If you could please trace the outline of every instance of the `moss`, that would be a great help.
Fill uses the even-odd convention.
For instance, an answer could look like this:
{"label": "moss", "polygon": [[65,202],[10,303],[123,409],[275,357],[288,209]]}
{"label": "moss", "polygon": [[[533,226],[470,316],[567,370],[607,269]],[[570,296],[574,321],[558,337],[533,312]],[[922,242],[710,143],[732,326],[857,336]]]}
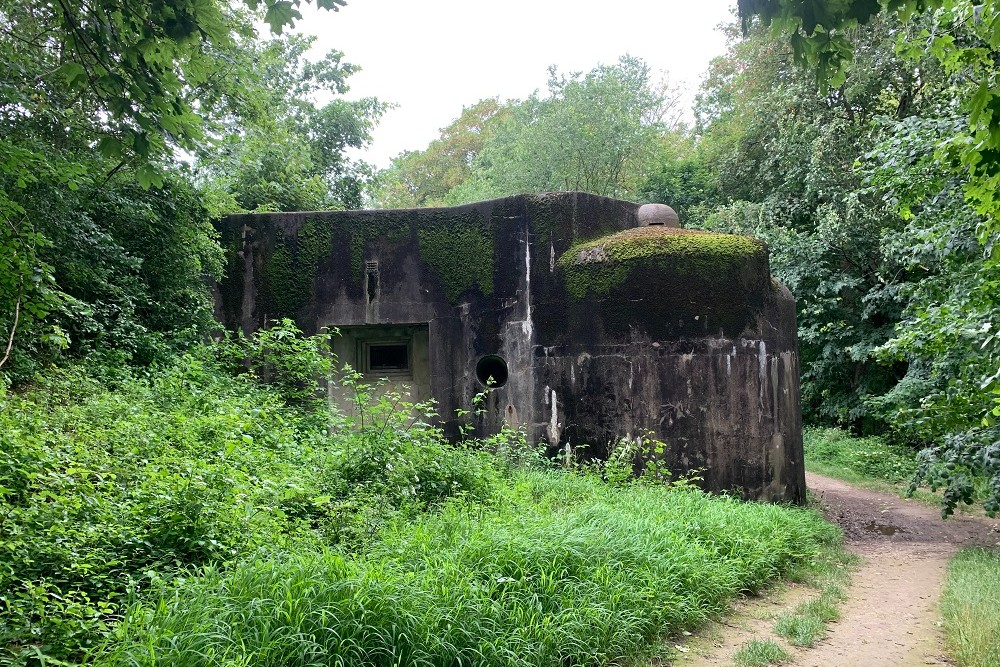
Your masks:
{"label": "moss", "polygon": [[411,234],[411,225],[405,220],[404,215],[387,211],[378,216],[350,217],[337,222],[337,239],[346,240],[350,248],[351,277],[355,284],[360,285],[364,279],[364,258],[365,250],[371,243],[384,243],[393,244],[405,241]]}
{"label": "moss", "polygon": [[239,316],[239,308],[242,302],[244,270],[242,226],[226,224],[224,220],[214,222],[219,234],[219,239],[224,255],[223,259],[224,263],[223,274],[218,284],[222,299],[224,319],[224,325],[234,325]]}
{"label": "moss", "polygon": [[266,295],[267,313],[270,317],[286,316],[293,317],[309,300],[312,294],[313,281],[320,263],[330,254],[334,231],[332,226],[314,218],[308,218],[294,236],[286,237],[279,230],[273,251],[265,263],[262,277]]}
{"label": "moss", "polygon": [[748,260],[766,253],[766,246],[758,240],[748,237],[662,227],[636,228],[573,246],[559,258],[558,265],[563,271],[567,289],[574,298],[581,299],[589,292],[604,294],[619,286],[636,271],[654,269],[673,275],[696,277],[708,281],[728,275],[746,265]]}
{"label": "moss", "polygon": [[473,287],[478,287],[485,296],[492,295],[494,287],[494,242],[489,225],[476,210],[460,217],[449,215],[422,221],[422,225],[417,231],[420,257],[439,278],[451,303],[457,303],[462,294]]}

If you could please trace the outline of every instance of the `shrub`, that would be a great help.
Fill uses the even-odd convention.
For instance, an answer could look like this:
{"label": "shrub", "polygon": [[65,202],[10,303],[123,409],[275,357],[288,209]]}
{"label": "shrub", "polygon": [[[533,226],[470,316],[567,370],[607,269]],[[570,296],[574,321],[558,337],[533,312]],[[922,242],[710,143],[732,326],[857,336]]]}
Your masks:
{"label": "shrub", "polygon": [[386,413],[383,421],[332,420],[323,403],[289,400],[287,385],[280,393],[251,374],[231,375],[219,360],[220,348],[201,348],[141,378],[97,372],[97,379],[81,368],[50,372],[29,393],[0,395],[0,637],[0,662],[24,663],[76,659],[101,640],[120,617],[125,599],[209,563],[220,569],[247,554],[307,550],[336,545],[348,552],[362,553],[376,543],[379,531],[398,514],[412,517],[455,495],[488,499],[496,474],[485,454],[449,445],[438,431],[404,411]]}

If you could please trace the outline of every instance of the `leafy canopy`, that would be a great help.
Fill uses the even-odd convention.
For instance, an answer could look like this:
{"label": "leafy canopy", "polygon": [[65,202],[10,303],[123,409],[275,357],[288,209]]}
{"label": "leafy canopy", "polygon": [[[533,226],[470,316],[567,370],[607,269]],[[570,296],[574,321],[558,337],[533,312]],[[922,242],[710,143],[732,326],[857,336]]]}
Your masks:
{"label": "leafy canopy", "polygon": [[[176,162],[178,152],[195,153],[234,128],[229,118],[266,117],[271,112],[261,92],[268,89],[253,55],[258,52],[254,20],[265,20],[276,32],[300,18],[301,0],[248,0],[237,4],[213,0],[142,0],[135,2],[65,0],[49,3],[0,1],[0,368],[15,359],[38,358],[67,347],[79,351],[98,342],[108,348],[128,340],[129,355],[149,330],[173,335],[195,321],[161,316],[175,303],[175,313],[204,314],[205,287],[199,274],[215,272],[210,232],[201,203],[185,182],[191,179]],[[340,179],[353,167],[336,163],[342,147],[362,140],[378,109],[320,110],[328,122],[314,123],[317,149]],[[185,245],[156,248],[172,236],[187,239]],[[318,6],[336,10],[343,0],[318,0]],[[124,336],[109,334],[124,327],[134,332]],[[165,189],[168,195],[147,194],[152,187]]]}
{"label": "leafy canopy", "polygon": [[383,179],[383,199],[390,205],[456,204],[522,193],[575,190],[616,197],[638,197],[640,186],[658,158],[661,135],[672,123],[678,95],[664,83],[656,81],[648,65],[639,58],[623,56],[614,65],[599,65],[587,73],[560,74],[554,66],[549,69],[548,95],[543,97],[537,91],[524,100],[501,103],[486,99],[467,109],[426,151],[399,156]]}
{"label": "leafy canopy", "polygon": [[1000,82],[994,55],[1000,46],[1000,5],[992,0],[979,3],[964,0],[810,0],[795,3],[770,0],[740,0],[745,29],[752,29],[754,15],[788,38],[796,59],[814,67],[824,92],[835,97],[856,73],[864,73],[862,40],[883,13],[901,26],[893,31],[895,54],[918,72],[919,91],[926,104],[914,114],[877,127],[876,140],[862,157],[868,182],[901,219],[894,232],[884,229],[876,265],[886,284],[868,291],[863,300],[870,305],[887,296],[903,307],[893,321],[895,334],[867,353],[906,370],[898,383],[880,397],[869,397],[868,405],[887,416],[898,432],[934,446],[923,453],[917,478],[945,488],[945,512],[950,512],[959,501],[972,501],[975,477],[986,476],[985,504],[989,513],[1000,511],[1000,341],[995,324],[1000,316],[1000,256],[996,251],[1000,228]]}
{"label": "leafy canopy", "polygon": [[1000,47],[1000,4],[994,0],[975,2],[971,0],[805,0],[793,3],[780,0],[739,0],[738,5],[746,27],[755,14],[777,31],[787,35],[798,59],[815,67],[820,83],[839,86],[845,79],[855,49],[850,29],[869,22],[881,12],[894,14],[911,22],[921,15],[928,21],[917,35],[901,35],[897,44],[898,52],[915,57],[930,52],[949,73],[975,83],[961,97],[968,114],[968,127],[937,147],[943,157],[959,158],[970,174],[964,193],[975,208],[986,217],[979,229],[980,239],[991,257],[1000,228],[1000,80],[993,56]]}

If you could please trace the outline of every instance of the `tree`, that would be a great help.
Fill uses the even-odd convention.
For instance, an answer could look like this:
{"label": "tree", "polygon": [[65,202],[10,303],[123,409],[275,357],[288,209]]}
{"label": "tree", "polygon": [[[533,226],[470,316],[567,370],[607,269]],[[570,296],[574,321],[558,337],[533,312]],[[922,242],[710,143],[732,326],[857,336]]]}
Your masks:
{"label": "tree", "polygon": [[[248,44],[235,54],[239,59],[245,93],[211,128],[216,140],[196,152],[198,173],[211,197],[215,214],[245,211],[287,211],[361,207],[371,171],[367,164],[350,162],[344,154],[347,148],[361,148],[371,140],[370,132],[388,106],[372,97],[350,102],[339,97],[348,91],[347,78],[360,68],[343,61],[343,53],[333,50],[316,63],[304,59],[315,37],[292,37],[259,44]],[[334,98],[322,105],[315,100],[323,94]]]}
{"label": "tree", "polygon": [[473,164],[487,142],[492,138],[496,127],[510,117],[512,109],[495,98],[486,98],[463,110],[458,118],[442,130],[440,138],[436,139],[424,150],[405,152],[393,159],[392,164],[380,177],[379,206],[398,208],[441,205],[449,192],[472,177]]}
{"label": "tree", "polygon": [[658,151],[660,135],[669,124],[669,115],[677,102],[677,96],[664,85],[654,83],[649,67],[640,59],[624,56],[614,65],[600,65],[586,74],[560,75],[554,67],[549,70],[548,98],[540,98],[537,93],[523,101],[510,104],[510,113],[498,123],[473,161],[471,177],[452,190],[446,200],[455,203],[519,193],[564,190],[581,190],[602,195],[624,197],[637,192]]}
{"label": "tree", "polygon": [[814,66],[819,81],[825,85],[838,86],[846,76],[854,51],[851,29],[868,23],[881,12],[890,13],[912,23],[919,17],[923,21],[919,33],[899,37],[898,49],[916,59],[929,52],[941,63],[947,73],[971,83],[962,88],[962,100],[968,116],[967,129],[943,140],[936,148],[943,154],[957,156],[968,171],[965,193],[970,202],[984,217],[979,229],[979,237],[991,258],[1000,232],[1000,82],[994,56],[1000,44],[1000,3],[990,0],[975,2],[971,0],[807,0],[791,3],[775,0],[739,0],[738,5],[746,27],[754,16],[758,16],[780,34],[787,35],[798,60]]}
{"label": "tree", "polygon": [[[40,325],[51,312],[70,303],[58,287],[48,242],[44,227],[51,228],[47,203],[35,196],[44,190],[72,199],[77,190],[97,188],[126,171],[143,188],[168,184],[174,150],[195,150],[207,137],[206,127],[220,108],[240,96],[239,77],[231,76],[232,51],[252,38],[254,17],[262,17],[278,30],[298,17],[299,0],[246,0],[242,12],[219,0],[177,0],[128,2],[60,0],[54,3],[22,3],[0,0],[0,215],[0,369],[9,363],[25,330],[31,330],[31,343],[47,342],[57,347],[68,344],[63,331]],[[335,9],[343,0],[317,0],[318,5]]]}
{"label": "tree", "polygon": [[638,200],[668,204],[676,211],[683,224],[699,216],[698,211],[721,203],[720,199],[718,175],[709,163],[704,151],[700,149],[699,138],[687,131],[678,130],[666,133],[661,137],[659,154],[648,172],[643,184],[639,189]]}
{"label": "tree", "polygon": [[894,291],[909,276],[883,257],[884,238],[904,227],[904,220],[884,201],[882,192],[871,187],[855,164],[881,140],[883,127],[901,116],[907,117],[930,103],[932,74],[895,56],[893,34],[899,26],[879,22],[859,42],[858,58],[865,62],[838,89],[821,92],[810,75],[794,65],[791,49],[759,29],[732,45],[730,53],[714,62],[698,100],[700,163],[709,164],[722,206],[693,207],[694,224],[757,235],[770,244],[773,271],[796,294],[803,373],[803,407],[806,418],[869,431],[885,429],[886,419],[869,402],[892,388],[905,373],[905,363],[879,363],[872,353],[891,338],[903,305]]}
{"label": "tree", "polygon": [[[890,254],[911,270],[936,270],[902,293],[909,301],[895,336],[880,349],[884,359],[905,359],[911,367],[902,383],[885,398],[897,410],[898,422],[935,445],[925,451],[918,479],[946,486],[944,511],[949,514],[958,502],[972,498],[972,475],[985,475],[990,485],[985,508],[994,515],[1000,508],[1000,336],[995,329],[1000,310],[1000,255],[995,251],[1000,237],[1000,87],[995,55],[1000,43],[1000,4],[991,0],[975,3],[970,0],[808,0],[791,4],[774,0],[739,0],[745,28],[756,14],[789,39],[798,60],[814,67],[820,83],[835,88],[845,79],[855,53],[859,26],[870,24],[878,13],[896,14],[908,28],[897,40],[896,51],[915,61],[929,53],[939,64],[948,80],[948,100],[928,119],[895,125],[895,131],[876,154],[882,163],[873,175],[908,222],[901,239]],[[968,245],[974,233],[980,247]],[[958,202],[962,194],[970,208]]]}

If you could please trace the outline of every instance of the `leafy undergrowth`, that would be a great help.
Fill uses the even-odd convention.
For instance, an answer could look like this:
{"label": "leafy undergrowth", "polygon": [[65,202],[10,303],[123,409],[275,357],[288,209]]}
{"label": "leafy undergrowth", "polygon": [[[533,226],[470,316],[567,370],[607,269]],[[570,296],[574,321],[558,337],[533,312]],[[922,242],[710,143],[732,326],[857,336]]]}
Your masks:
{"label": "leafy undergrowth", "polygon": [[960,667],[1000,667],[1000,551],[977,548],[962,550],[950,563],[941,604],[945,632],[951,655]]}
{"label": "leafy undergrowth", "polygon": [[[52,372],[29,391],[0,397],[0,662],[27,665],[81,661],[100,664],[489,664],[518,665],[608,664],[639,651],[647,639],[699,623],[741,592],[753,591],[787,570],[813,560],[838,534],[814,512],[710,497],[685,485],[607,484],[600,474],[538,470],[489,453],[485,447],[518,449],[518,435],[454,447],[411,406],[395,407],[389,398],[374,399],[362,423],[332,416],[296,379],[314,372],[298,363],[311,352],[274,333],[262,359],[280,391],[260,383],[252,373],[233,374],[232,358],[251,358],[246,348],[198,350],[142,379],[107,370],[98,378],[79,369]],[[290,356],[274,357],[283,344]]]}
{"label": "leafy undergrowth", "polygon": [[202,565],[220,566],[250,555],[268,551],[301,552],[334,546],[352,554],[369,548],[384,523],[399,516],[417,517],[455,493],[474,499],[490,497],[497,472],[486,455],[447,445],[433,428],[411,422],[410,415],[374,414],[365,429],[334,422],[325,410],[305,407],[244,374],[234,377],[210,349],[178,359],[149,378],[95,378],[80,369],[52,372],[27,393],[0,396],[0,663],[39,664],[46,660],[75,660],[102,640],[123,615],[129,599]]}
{"label": "leafy undergrowth", "polygon": [[807,469],[851,482],[860,483],[875,481],[890,485],[907,484],[912,480],[917,468],[916,453],[911,449],[902,446],[888,444],[880,437],[856,437],[840,429],[808,427],[803,430],[803,440]]}
{"label": "leafy undergrowth", "polygon": [[[920,455],[914,450],[904,446],[887,443],[884,438],[876,436],[858,437],[837,428],[806,427],[803,431],[803,438],[806,467],[808,471],[839,479],[866,488],[911,497],[924,503],[940,507],[944,515],[956,511],[979,513],[981,509],[976,503],[990,496],[989,480],[982,475],[958,473],[943,463],[928,465],[921,480],[921,487],[913,486],[920,463]],[[951,489],[947,478],[950,473],[955,481],[967,485],[967,490],[961,492]]]}

